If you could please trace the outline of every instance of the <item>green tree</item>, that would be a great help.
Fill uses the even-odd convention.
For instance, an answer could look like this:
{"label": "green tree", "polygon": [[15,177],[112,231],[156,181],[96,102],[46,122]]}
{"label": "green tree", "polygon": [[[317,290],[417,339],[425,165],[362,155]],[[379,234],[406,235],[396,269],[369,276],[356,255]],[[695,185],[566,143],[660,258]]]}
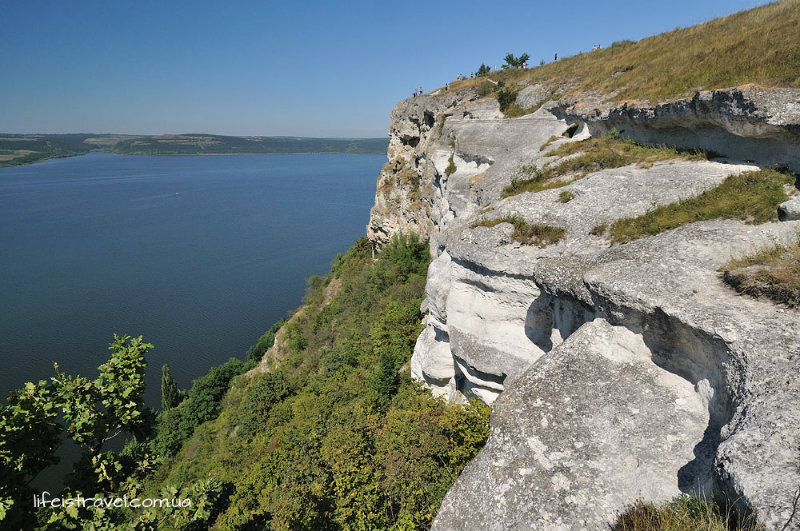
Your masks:
{"label": "green tree", "polygon": [[482,63],[477,72],[477,76],[482,76],[487,75],[491,72],[491,68],[488,66]]}
{"label": "green tree", "polygon": [[164,364],[162,367],[161,394],[161,403],[162,411],[166,411],[175,407],[183,400],[184,396],[183,392],[178,387],[177,381],[170,374],[168,365]]}
{"label": "green tree", "polygon": [[515,57],[512,53],[508,53],[504,59],[506,63],[502,68],[523,68],[523,65],[527,62],[530,57],[529,54],[525,53],[518,57]]}
{"label": "green tree", "polygon": [[20,390],[12,392],[7,404],[0,409],[0,522],[3,522],[3,527],[25,529],[33,525],[35,516],[30,509],[30,497],[35,491],[29,484],[41,471],[58,461],[54,454],[60,443],[61,426],[54,421],[59,411],[53,400],[52,391],[44,380],[36,384],[28,383]]}
{"label": "green tree", "polygon": [[[152,430],[153,414],[145,407],[143,397],[144,390],[145,354],[152,346],[138,338],[116,335],[109,348],[112,352],[110,359],[99,367],[99,375],[94,381],[81,376],[75,377],[62,373],[56,364],[56,377],[35,384],[29,381],[22,389],[11,394],[7,404],[0,411],[0,499],[0,521],[23,528],[31,527],[36,518],[28,496],[34,492],[28,485],[44,468],[56,462],[55,452],[61,441],[61,419],[69,436],[81,448],[81,457],[67,476],[65,483],[68,493],[110,493],[135,480],[137,471],[146,473],[153,464],[147,455],[106,450],[106,444],[120,436],[131,436],[142,442]],[[51,513],[51,523],[57,528],[71,528],[67,521],[78,516],[73,506],[70,511]]]}
{"label": "green tree", "polygon": [[240,429],[239,434],[245,438],[250,437],[263,429],[269,419],[272,407],[289,394],[289,388],[282,375],[273,373],[265,373],[256,377],[255,381],[250,385],[245,393],[243,400],[239,408],[239,421]]}

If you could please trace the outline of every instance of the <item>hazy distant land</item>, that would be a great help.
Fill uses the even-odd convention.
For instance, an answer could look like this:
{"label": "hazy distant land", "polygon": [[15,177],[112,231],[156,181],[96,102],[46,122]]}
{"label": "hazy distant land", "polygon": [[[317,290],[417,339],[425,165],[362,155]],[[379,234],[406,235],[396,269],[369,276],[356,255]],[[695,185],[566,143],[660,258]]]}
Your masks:
{"label": "hazy distant land", "polygon": [[80,155],[95,151],[132,155],[184,155],[231,154],[317,153],[386,154],[389,138],[348,139],[293,137],[244,137],[203,134],[160,135],[70,134],[0,134],[0,167],[14,166],[42,161],[47,159]]}

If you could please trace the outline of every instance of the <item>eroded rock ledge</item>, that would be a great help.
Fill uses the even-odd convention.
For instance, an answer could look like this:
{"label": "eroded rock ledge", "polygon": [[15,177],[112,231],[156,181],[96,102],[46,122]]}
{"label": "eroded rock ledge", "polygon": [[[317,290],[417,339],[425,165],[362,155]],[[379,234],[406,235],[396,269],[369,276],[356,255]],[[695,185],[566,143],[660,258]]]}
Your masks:
{"label": "eroded rock ledge", "polygon": [[[495,405],[489,442],[447,494],[433,529],[603,529],[635,499],[666,500],[681,492],[725,492],[743,507],[754,508],[768,529],[780,529],[789,518],[793,493],[800,484],[800,312],[738,295],[723,284],[716,269],[730,258],[752,252],[754,248],[795,238],[800,226],[795,219],[752,226],[738,221],[701,222],[613,248],[591,229],[696,194],[718,185],[726,176],[768,164],[800,169],[798,91],[747,87],[709,93],[655,107],[637,105],[591,106],[576,100],[551,103],[521,119],[502,119],[496,102],[465,92],[405,100],[393,110],[389,162],[380,176],[368,234],[378,248],[395,233],[413,231],[430,238],[436,256],[429,270],[425,302],[426,328],[417,341],[411,373],[452,401],[470,394]],[[644,142],[711,149],[727,158],[707,162],[667,161],[645,168],[631,166],[594,173],[563,188],[500,199],[501,191],[525,164],[543,165],[555,159],[540,147],[555,135],[553,146],[613,129]],[[476,219],[510,217],[567,228],[565,240],[543,249],[512,242],[510,224],[470,227]],[[560,136],[575,122],[581,127],[573,140]],[[566,204],[557,200],[564,189],[573,196]]]}

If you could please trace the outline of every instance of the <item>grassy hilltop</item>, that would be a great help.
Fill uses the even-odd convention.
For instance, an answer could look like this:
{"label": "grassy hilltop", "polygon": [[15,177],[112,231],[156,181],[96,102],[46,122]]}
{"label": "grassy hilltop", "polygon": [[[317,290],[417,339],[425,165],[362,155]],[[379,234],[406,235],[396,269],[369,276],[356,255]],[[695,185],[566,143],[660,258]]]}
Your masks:
{"label": "grassy hilltop", "polygon": [[636,42],[626,40],[614,42],[610,47],[569,57],[530,69],[509,69],[491,73],[487,76],[451,83],[451,89],[473,87],[489,89],[493,86],[485,78],[503,82],[507,86],[516,86],[522,80],[560,87],[564,95],[593,92],[611,96],[613,101],[648,100],[653,103],[690,96],[697,90],[710,90],[752,83],[767,86],[800,87],[800,40],[797,29],[800,25],[800,0],[785,0],[709,21],[705,23],[646,38]]}

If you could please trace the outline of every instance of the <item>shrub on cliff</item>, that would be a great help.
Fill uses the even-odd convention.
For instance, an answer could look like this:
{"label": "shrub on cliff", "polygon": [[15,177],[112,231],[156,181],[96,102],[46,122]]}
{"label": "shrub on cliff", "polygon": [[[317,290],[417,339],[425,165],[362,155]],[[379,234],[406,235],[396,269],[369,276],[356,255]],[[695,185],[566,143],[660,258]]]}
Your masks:
{"label": "shrub on cliff", "polygon": [[239,434],[246,438],[252,437],[265,427],[269,418],[273,406],[285,398],[289,393],[289,387],[281,374],[265,373],[257,376],[254,382],[248,386],[237,412],[237,421],[240,429]]}

